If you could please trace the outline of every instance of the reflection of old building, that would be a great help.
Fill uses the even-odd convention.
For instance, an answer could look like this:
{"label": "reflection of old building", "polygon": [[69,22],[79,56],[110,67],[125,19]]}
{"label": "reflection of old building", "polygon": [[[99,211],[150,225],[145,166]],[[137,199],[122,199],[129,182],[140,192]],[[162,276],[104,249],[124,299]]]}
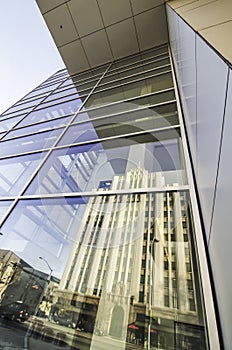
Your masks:
{"label": "reflection of old building", "polygon": [[[145,341],[150,321],[151,333],[160,332],[151,336],[152,340],[161,343],[164,347],[173,344],[173,333],[174,321],[194,325],[203,325],[200,302],[198,283],[193,266],[195,258],[193,243],[191,239],[191,226],[188,208],[188,197],[186,193],[173,191],[174,187],[170,185],[168,191],[149,193],[139,193],[138,188],[148,186],[152,183],[154,188],[163,188],[165,184],[165,174],[157,173],[150,173],[139,167],[127,172],[126,176],[115,176],[108,186],[104,186],[104,195],[90,199],[77,235],[78,239],[74,246],[59,287],[57,294],[57,304],[62,305],[65,310],[75,316],[77,323],[84,317],[89,323],[95,315],[97,309],[93,310],[93,305],[98,305],[95,327],[96,331],[125,340],[134,328],[133,332],[141,343]],[[118,188],[122,190],[137,190],[136,194],[107,195],[107,189]],[[85,305],[89,305],[89,310],[85,309]],[[150,314],[152,318],[146,317]]]}
{"label": "reflection of old building", "polygon": [[0,300],[2,300],[4,296],[4,293],[8,285],[18,278],[17,273],[17,264],[19,263],[20,259],[17,255],[12,252],[8,250],[0,250]]}
{"label": "reflection of old building", "polygon": [[1,304],[4,305],[16,301],[20,301],[30,306],[30,310],[33,314],[36,310],[39,302],[44,293],[47,281],[47,275],[38,271],[34,269],[12,252],[8,250],[0,250],[1,282],[0,288],[1,298]]}
{"label": "reflection of old building", "polygon": [[51,277],[48,284],[45,288],[42,300],[39,307],[37,315],[41,317],[44,317],[49,318],[49,316],[51,312],[51,308],[54,302],[54,296],[59,283],[59,281],[57,278],[53,277]]}

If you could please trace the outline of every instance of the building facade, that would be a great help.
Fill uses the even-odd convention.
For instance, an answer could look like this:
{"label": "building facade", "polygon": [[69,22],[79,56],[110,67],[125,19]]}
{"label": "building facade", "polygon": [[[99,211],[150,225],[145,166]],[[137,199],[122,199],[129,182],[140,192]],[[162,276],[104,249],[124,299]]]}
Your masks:
{"label": "building facade", "polygon": [[[70,349],[140,349],[230,349],[230,334],[227,321],[232,317],[225,306],[229,298],[230,283],[223,281],[221,273],[230,253],[221,255],[217,249],[218,237],[213,231],[219,226],[219,211],[224,187],[220,190],[221,162],[226,162],[222,152],[227,143],[226,125],[230,106],[230,63],[204,41],[202,37],[182,20],[178,12],[178,0],[165,4],[161,1],[147,2],[141,7],[135,0],[125,2],[121,9],[117,3],[114,19],[107,17],[107,8],[103,0],[91,1],[92,10],[97,3],[95,20],[83,22],[73,2],[60,1],[54,5],[37,1],[68,68],[57,72],[2,114],[0,122],[0,180],[1,248],[10,250],[33,267],[61,279],[58,288],[54,291],[48,320],[43,319],[44,327],[49,327],[56,343],[59,331],[54,323],[66,319],[66,326],[75,325],[70,336],[65,338]],[[213,93],[209,88],[210,68],[205,67],[206,57],[214,64]],[[117,36],[126,25],[130,26],[127,39],[120,44]],[[219,291],[227,285],[226,300]],[[105,35],[108,39],[109,48],[100,41]],[[147,35],[143,28],[155,30],[154,35]],[[215,96],[215,108],[206,107]],[[132,17],[125,5],[131,3]],[[33,339],[28,339],[28,346],[33,348]],[[94,12],[86,11],[86,19]],[[89,6],[90,1],[77,5]],[[73,21],[67,20],[71,12]],[[132,37],[137,38],[133,47]],[[217,103],[219,93],[221,105]],[[223,282],[220,288],[217,281]],[[47,340],[40,337],[41,343]]]}

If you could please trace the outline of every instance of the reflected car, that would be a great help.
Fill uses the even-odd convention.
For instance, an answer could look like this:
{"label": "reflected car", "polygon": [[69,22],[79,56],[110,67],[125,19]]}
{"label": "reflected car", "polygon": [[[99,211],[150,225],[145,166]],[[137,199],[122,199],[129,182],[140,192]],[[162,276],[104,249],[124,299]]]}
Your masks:
{"label": "reflected car", "polygon": [[29,306],[20,301],[16,301],[8,304],[2,305],[0,303],[0,316],[3,317],[7,318],[11,320],[19,320],[22,322],[24,322],[29,319],[30,315]]}
{"label": "reflected car", "polygon": [[76,326],[74,322],[70,319],[64,316],[54,316],[53,318],[54,322],[60,325],[65,326],[71,328],[76,328]]}

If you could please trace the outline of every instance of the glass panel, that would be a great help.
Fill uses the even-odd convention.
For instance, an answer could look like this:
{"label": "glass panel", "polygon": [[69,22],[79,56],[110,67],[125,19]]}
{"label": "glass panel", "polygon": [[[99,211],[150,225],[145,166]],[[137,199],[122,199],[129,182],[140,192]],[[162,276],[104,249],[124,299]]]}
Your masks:
{"label": "glass panel", "polygon": [[123,78],[127,76],[135,74],[158,67],[165,64],[170,64],[170,60],[168,56],[166,55],[165,55],[158,58],[149,59],[144,62],[139,62],[135,65],[127,67],[122,70],[116,69],[118,70],[111,72],[113,71],[108,72],[102,82],[108,82],[115,79]]}
{"label": "glass panel", "polygon": [[44,98],[44,96],[39,96],[41,97],[31,100],[24,100],[20,101],[20,103],[15,104],[15,106],[11,108],[11,113],[13,110],[17,110],[19,111],[30,107],[34,107],[33,108],[41,102]]}
{"label": "glass panel", "polygon": [[9,158],[0,160],[0,195],[3,196],[18,195],[22,189],[22,188],[28,181],[39,164],[43,159],[46,153],[37,153],[30,155]]}
{"label": "glass panel", "polygon": [[53,119],[61,116],[68,115],[74,113],[74,110],[78,109],[82,102],[81,100],[74,100],[67,103],[66,103],[55,105],[45,108],[36,110],[27,115],[27,117],[19,123],[19,126],[24,126],[36,123]]}
{"label": "glass panel", "polygon": [[65,112],[63,113],[66,114],[71,113],[75,113],[83,103],[86,97],[86,96],[85,92],[83,95],[79,94],[71,96],[65,96],[64,98],[56,100],[52,100],[47,102],[42,103],[39,107],[45,109],[49,108],[51,105],[54,108],[60,109]]}
{"label": "glass panel", "polygon": [[[47,349],[62,347],[69,349],[119,349],[173,349],[177,348],[206,349],[206,338],[204,320],[204,310],[201,298],[201,287],[194,241],[194,230],[191,220],[188,193],[170,192],[157,194],[107,195],[108,187],[107,182],[102,182],[102,193],[95,197],[33,200],[24,200],[19,203],[2,228],[1,275],[4,286],[4,293],[0,310],[5,318],[20,319],[25,325],[5,320],[1,321],[1,326],[8,336],[15,334],[16,329],[21,336],[11,336],[11,348],[19,349],[20,340],[28,343],[28,349],[42,348]],[[135,185],[139,173],[146,176],[138,167],[131,175],[131,180]],[[29,318],[29,314],[38,316]],[[4,345],[8,339],[3,338]]]}
{"label": "glass panel", "polygon": [[45,131],[50,129],[54,129],[56,127],[63,126],[67,125],[67,124],[71,118],[71,116],[67,116],[69,117],[56,118],[47,122],[38,123],[30,126],[17,129],[11,130],[4,139],[9,139],[13,137],[31,134],[31,133]]}
{"label": "glass panel", "polygon": [[43,99],[48,95],[50,94],[46,92],[44,93],[38,93],[34,96],[29,96],[28,98],[28,95],[21,100],[15,104],[15,105],[19,106],[25,103],[26,102],[33,101],[37,99],[38,98],[42,100]]}
{"label": "glass panel", "polygon": [[85,89],[90,89],[94,87],[97,82],[101,77],[102,76],[99,76],[94,79],[89,79],[86,81],[80,81],[76,79],[75,78],[66,80],[57,91],[64,90],[65,90],[68,88],[75,88],[76,91],[81,91]]}
{"label": "glass panel", "polygon": [[80,121],[89,120],[89,118],[93,118],[111,115],[115,113],[115,114],[128,111],[132,111],[137,109],[146,108],[144,107],[151,108],[155,104],[161,104],[166,102],[164,101],[168,101],[172,102],[176,100],[175,93],[173,88],[169,88],[161,91],[162,92],[157,92],[143,96],[139,96],[134,98],[112,103],[108,105],[98,106],[94,106],[89,108],[85,108],[86,106],[82,109],[80,113],[78,113],[74,121]]}
{"label": "glass panel", "polygon": [[[6,213],[8,209],[12,203],[12,201],[2,201],[1,199],[0,204],[0,220],[2,220],[2,219]],[[0,269],[0,274],[1,272],[1,267]],[[1,231],[0,229],[0,233],[1,235]],[[0,249],[0,253],[1,255],[1,251]]]}
{"label": "glass panel", "polygon": [[121,86],[96,93],[90,96],[85,105],[85,107],[91,107],[97,105],[103,104],[110,103],[135,97],[161,90],[171,88],[173,85],[171,72],[165,74],[159,75],[155,77],[149,78],[144,80],[131,83]]}
{"label": "glass panel", "polygon": [[14,118],[5,119],[0,121],[0,131],[6,131],[12,128],[23,116],[22,114],[22,116],[12,117]]}
{"label": "glass panel", "polygon": [[[174,125],[178,125],[178,117],[175,103],[144,109],[117,115],[116,113],[106,118],[99,118],[92,121],[92,123],[77,124],[69,127],[59,143],[59,145],[66,145],[91,140],[96,140],[109,137],[122,135],[166,127]],[[94,117],[94,114],[90,113],[89,117]],[[86,119],[87,117],[87,113],[85,113]],[[80,119],[77,116],[76,120]]]}
{"label": "glass panel", "polygon": [[135,81],[146,78],[151,77],[157,74],[166,72],[170,70],[170,63],[169,59],[167,59],[167,63],[163,62],[158,64],[156,68],[154,64],[150,64],[150,68],[146,67],[143,66],[132,70],[121,73],[117,73],[111,76],[106,76],[97,87],[96,91],[98,91],[104,88],[111,88],[120,84],[121,83],[123,84]]}
{"label": "glass panel", "polygon": [[31,111],[32,109],[32,107],[30,107],[25,109],[19,110],[18,106],[16,106],[16,108],[13,107],[8,110],[7,113],[2,113],[2,116],[11,117],[19,115],[25,115]]}
{"label": "glass panel", "polygon": [[157,56],[163,55],[164,53],[168,54],[168,49],[166,45],[162,47],[161,47],[157,49],[157,48],[153,50],[149,51],[145,54],[141,54],[131,56],[127,58],[125,58],[121,60],[116,61],[110,68],[110,71],[116,69],[114,68],[119,68],[128,67],[128,65],[139,62],[140,64],[143,59],[144,59],[152,57],[153,58]]}
{"label": "glass panel", "polygon": [[44,104],[50,101],[54,101],[54,105],[56,103],[60,103],[60,101],[70,99],[79,98],[81,95],[86,94],[92,90],[88,90],[83,93],[80,95],[75,87],[73,88],[69,87],[71,88],[64,89],[60,90],[62,89],[57,90],[57,92],[49,96],[44,103]]}
{"label": "glass panel", "polygon": [[34,90],[25,96],[25,100],[26,99],[36,98],[38,96],[42,96],[44,97],[48,95],[54,90],[53,88],[49,86],[50,87],[44,87],[38,88]]}
{"label": "glass panel", "polygon": [[[201,208],[206,232],[207,240],[208,240],[211,228],[211,219],[213,215],[215,195],[215,188],[218,175],[218,165],[220,161],[221,151],[222,129],[223,131],[225,105],[227,97],[227,91],[228,67],[220,57],[198,36],[196,39],[196,55],[197,75],[196,79],[197,103],[197,107],[196,111],[197,115],[197,147],[196,151],[197,163],[196,179],[201,203]],[[204,62],[211,62],[205,66]]]}
{"label": "glass panel", "polygon": [[80,73],[76,75],[71,76],[72,79],[75,83],[75,81],[82,82],[82,81],[90,79],[96,76],[101,75],[105,72],[109,65],[110,64],[106,64],[96,68],[94,68],[82,73]]}
{"label": "glass panel", "polygon": [[62,129],[57,129],[50,131],[45,132],[31,135],[10,140],[2,141],[0,144],[0,157],[1,157],[18,154],[29,152],[37,150],[42,150],[44,149],[52,146],[63,129],[61,128]]}
{"label": "glass panel", "polygon": [[[121,138],[103,142],[61,149],[61,150],[54,151],[26,192],[27,194],[71,192],[96,191],[99,187],[102,180],[112,182],[112,189],[116,189],[116,184],[112,181],[114,177],[122,177],[128,172],[128,178],[127,189],[131,188],[129,171],[140,167],[142,173],[146,174],[142,181],[138,181],[136,188],[150,188],[156,186],[165,186],[171,183],[176,183],[181,184],[186,183],[181,145],[177,129],[170,129],[162,132],[150,133],[146,133],[128,138]],[[153,182],[148,173],[156,171],[164,175],[164,182]]]}

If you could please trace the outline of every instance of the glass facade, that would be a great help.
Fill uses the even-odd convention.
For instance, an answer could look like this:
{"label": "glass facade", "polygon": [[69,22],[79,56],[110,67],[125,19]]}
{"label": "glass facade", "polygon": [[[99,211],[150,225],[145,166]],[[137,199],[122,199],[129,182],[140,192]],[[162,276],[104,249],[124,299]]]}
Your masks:
{"label": "glass facade", "polygon": [[[11,344],[11,348],[35,348],[55,349],[64,346],[68,349],[209,349],[204,296],[202,289],[189,184],[186,157],[182,141],[183,130],[180,123],[168,46],[164,45],[140,54],[70,77],[66,70],[59,71],[30,93],[3,114],[0,121],[0,191],[1,237],[0,264],[1,270],[0,299],[1,326],[3,331],[7,328],[7,336],[17,326],[20,335]],[[2,343],[7,342],[2,335]]]}

